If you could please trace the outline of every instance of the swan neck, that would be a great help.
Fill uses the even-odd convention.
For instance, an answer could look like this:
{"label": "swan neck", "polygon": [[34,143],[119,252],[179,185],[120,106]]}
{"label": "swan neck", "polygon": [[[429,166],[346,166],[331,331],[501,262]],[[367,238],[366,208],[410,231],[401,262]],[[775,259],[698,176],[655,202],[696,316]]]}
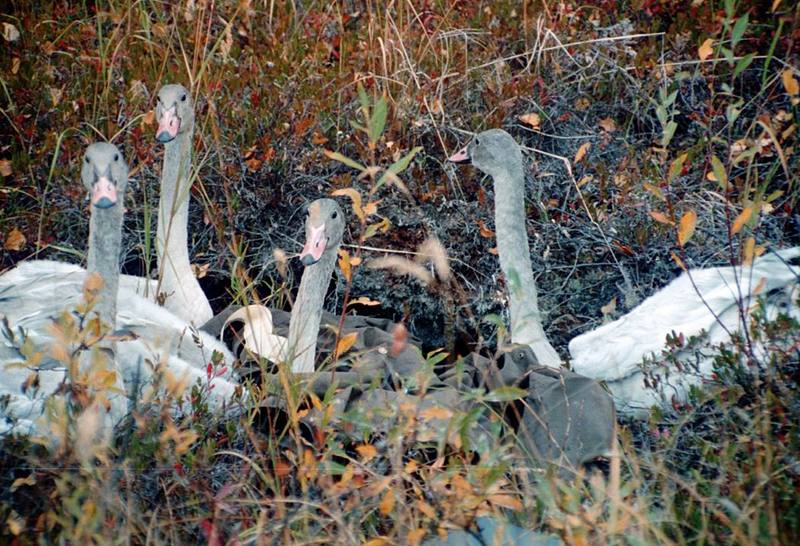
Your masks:
{"label": "swan neck", "polygon": [[288,343],[290,360],[292,364],[292,372],[297,373],[311,373],[315,370],[316,347],[325,296],[335,265],[338,247],[328,250],[317,263],[310,266],[305,267],[291,317]]}
{"label": "swan neck", "polygon": [[94,310],[100,317],[103,322],[114,328],[116,316],[117,292],[119,280],[119,258],[121,243],[121,233],[123,216],[122,205],[118,204],[112,208],[103,210],[94,208],[90,218],[89,241],[87,264],[87,273],[98,273],[103,281]]}
{"label": "swan neck", "polygon": [[557,353],[548,342],[543,329],[538,304],[538,296],[531,265],[525,208],[525,182],[522,161],[515,158],[504,171],[494,174],[495,223],[498,252],[501,267],[507,286],[511,319],[511,332],[512,342],[530,345],[541,365],[558,366],[561,361]]}
{"label": "swan neck", "polygon": [[191,185],[191,158],[192,130],[181,133],[172,141],[165,145],[160,192],[158,218],[158,235],[157,242],[160,256],[166,248],[173,262],[185,261],[185,266],[189,265],[187,242],[188,211]]}

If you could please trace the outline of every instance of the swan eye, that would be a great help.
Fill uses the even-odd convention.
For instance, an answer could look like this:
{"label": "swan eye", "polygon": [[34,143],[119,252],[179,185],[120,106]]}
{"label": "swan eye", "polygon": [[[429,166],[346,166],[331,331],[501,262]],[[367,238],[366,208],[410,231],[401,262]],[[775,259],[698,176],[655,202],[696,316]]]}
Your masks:
{"label": "swan eye", "polygon": [[476,137],[474,141],[476,146],[480,145],[479,139]]}
{"label": "swan eye", "polygon": [[331,216],[332,219],[334,219],[338,217],[338,212],[336,211],[334,211]]}
{"label": "swan eye", "polygon": [[183,94],[181,97],[181,101],[184,102],[185,102],[187,97],[186,94]]}
{"label": "swan eye", "polygon": [[119,155],[117,154],[115,154],[113,159],[114,159],[115,162],[119,160]]}
{"label": "swan eye", "polygon": [[87,165],[88,163],[89,165],[90,161],[87,155],[86,157],[85,155],[84,160]]}

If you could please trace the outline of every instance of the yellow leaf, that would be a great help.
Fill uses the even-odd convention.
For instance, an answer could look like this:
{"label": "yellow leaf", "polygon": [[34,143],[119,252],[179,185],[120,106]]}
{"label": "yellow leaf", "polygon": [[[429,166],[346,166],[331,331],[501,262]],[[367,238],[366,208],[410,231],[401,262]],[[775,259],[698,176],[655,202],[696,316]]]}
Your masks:
{"label": "yellow leaf", "polygon": [[766,277],[761,277],[752,292],[753,296],[757,296],[762,292],[766,285],[766,281],[767,281]]}
{"label": "yellow leaf", "polygon": [[714,40],[708,37],[698,49],[698,56],[700,60],[705,60],[710,57],[713,52],[713,46]]}
{"label": "yellow leaf", "polygon": [[385,546],[391,543],[387,539],[380,537],[369,540],[362,545],[365,546]]}
{"label": "yellow leaf", "polygon": [[644,188],[651,193],[660,200],[665,201],[665,196],[660,188],[652,184],[645,182],[644,184]]}
{"label": "yellow leaf", "polygon": [[16,27],[10,23],[4,21],[3,26],[3,36],[6,41],[10,42],[14,42],[20,38],[20,33]]}
{"label": "yellow leaf", "polygon": [[793,70],[786,68],[782,73],[782,81],[787,93],[792,97],[797,96],[800,92],[800,84],[793,74]]}
{"label": "yellow leaf", "polygon": [[601,312],[603,315],[605,317],[612,314],[616,310],[617,302],[616,297],[613,297],[607,304],[601,307]]}
{"label": "yellow leaf", "polygon": [[415,546],[419,545],[422,541],[426,534],[426,530],[420,527],[412,530],[408,532],[407,536],[410,546]]}
{"label": "yellow leaf", "polygon": [[4,249],[10,251],[18,251],[22,249],[26,242],[26,238],[17,228],[13,228],[8,234],[4,243]]}
{"label": "yellow leaf", "polygon": [[350,463],[345,469],[338,484],[339,487],[342,488],[348,484],[352,479],[354,475],[355,470],[354,466]]}
{"label": "yellow leaf", "polygon": [[752,205],[744,208],[741,213],[737,216],[732,225],[731,230],[731,234],[733,235],[737,234],[748,221],[752,215],[753,209]]}
{"label": "yellow leaf", "polygon": [[102,276],[98,272],[94,272],[87,275],[84,281],[83,290],[89,292],[97,292],[103,287],[104,283]]}
{"label": "yellow leaf", "polygon": [[679,224],[678,235],[679,244],[683,245],[691,239],[695,229],[697,218],[697,214],[692,210],[688,210],[682,217]]}
{"label": "yellow leaf", "polygon": [[360,454],[364,462],[369,461],[377,455],[377,449],[373,445],[369,444],[363,444],[356,447],[356,451]]}
{"label": "yellow leaf", "polygon": [[609,133],[616,131],[616,126],[615,122],[612,118],[608,117],[599,121],[599,126],[604,130]]}
{"label": "yellow leaf", "polygon": [[351,300],[347,303],[348,307],[354,305],[375,306],[380,305],[380,301],[372,300],[365,296],[362,296]]}
{"label": "yellow leaf", "polygon": [[20,517],[17,512],[12,510],[11,513],[6,520],[6,523],[10,532],[14,535],[17,536],[21,534],[25,528],[25,520]]}
{"label": "yellow leaf", "polygon": [[11,486],[10,491],[12,492],[16,491],[19,487],[24,486],[34,486],[37,482],[33,473],[28,476],[29,477],[23,478],[19,478],[14,481]]}
{"label": "yellow leaf", "polygon": [[592,145],[588,142],[581,145],[576,154],[574,160],[575,165],[582,160]]}
{"label": "yellow leaf", "polygon": [[385,516],[389,515],[392,511],[394,507],[395,503],[395,494],[393,489],[389,489],[385,494],[379,504],[379,510],[381,514]]}
{"label": "yellow leaf", "polygon": [[338,251],[339,257],[338,264],[344,275],[346,281],[351,282],[352,274],[350,256],[348,251],[340,248]]}
{"label": "yellow leaf", "polygon": [[330,195],[337,196],[346,196],[352,200],[354,212],[361,221],[362,223],[366,221],[366,216],[362,206],[362,198],[358,191],[352,188],[344,188],[333,191]]}
{"label": "yellow leaf", "polygon": [[367,216],[373,215],[377,213],[377,203],[375,202],[369,201],[364,207],[364,211]]}
{"label": "yellow leaf", "polygon": [[539,129],[541,123],[541,119],[538,113],[528,113],[527,114],[521,115],[518,119],[525,124],[529,125],[535,129]]}
{"label": "yellow leaf", "polygon": [[449,419],[453,416],[453,412],[446,408],[436,406],[424,409],[420,413],[420,417],[424,420],[445,419]]}
{"label": "yellow leaf", "polygon": [[660,223],[669,225],[673,225],[675,223],[667,217],[664,213],[657,211],[650,211],[650,216],[655,220]]}
{"label": "yellow leaf", "polygon": [[743,253],[743,264],[748,266],[752,264],[754,257],[755,244],[755,240],[753,237],[749,237],[746,241],[742,251]]}
{"label": "yellow leaf", "polygon": [[142,116],[141,125],[143,129],[147,126],[155,124],[155,110],[150,110]]}
{"label": "yellow leaf", "polygon": [[405,466],[403,471],[407,474],[411,474],[415,472],[418,468],[418,464],[415,460],[411,459]]}
{"label": "yellow leaf", "polygon": [[354,345],[356,341],[358,336],[358,332],[351,332],[340,338],[336,346],[336,358],[338,358],[345,353]]}
{"label": "yellow leaf", "polygon": [[671,256],[676,263],[682,270],[686,271],[687,269],[685,264],[681,258],[674,252],[671,252]]}
{"label": "yellow leaf", "polygon": [[423,500],[417,500],[417,507],[421,512],[427,516],[432,519],[436,519],[436,512],[434,508]]}
{"label": "yellow leaf", "polygon": [[0,175],[6,177],[11,176],[12,170],[11,161],[7,159],[2,159],[4,160],[0,160]]}
{"label": "yellow leaf", "polygon": [[513,510],[518,511],[523,509],[523,505],[521,501],[516,497],[511,495],[505,494],[495,494],[488,497],[488,501],[494,505],[506,508]]}

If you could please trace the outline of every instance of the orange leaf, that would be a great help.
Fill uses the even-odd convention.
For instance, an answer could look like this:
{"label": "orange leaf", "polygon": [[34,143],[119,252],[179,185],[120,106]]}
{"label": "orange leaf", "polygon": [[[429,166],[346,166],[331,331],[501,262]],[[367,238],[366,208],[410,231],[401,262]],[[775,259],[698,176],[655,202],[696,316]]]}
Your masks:
{"label": "orange leaf", "polygon": [[403,323],[398,323],[394,328],[392,332],[392,344],[390,350],[390,354],[393,358],[397,356],[406,348],[408,339],[408,331]]}
{"label": "orange leaf", "polygon": [[389,489],[385,494],[379,504],[379,510],[381,514],[385,516],[389,515],[392,511],[394,507],[395,503],[395,495],[393,489]]}
{"label": "orange leaf", "polygon": [[349,350],[354,345],[356,341],[358,336],[358,332],[351,332],[340,338],[337,344],[336,349],[336,357],[338,358]]}
{"label": "orange leaf", "polygon": [[797,96],[800,92],[800,83],[794,78],[793,71],[787,68],[782,73],[782,79],[784,87],[787,93],[792,97]]}
{"label": "orange leaf", "polygon": [[432,519],[436,519],[436,512],[434,508],[423,500],[417,500],[417,507],[421,512],[427,516]]}
{"label": "orange leaf", "polygon": [[362,223],[366,221],[366,216],[362,206],[362,198],[358,191],[352,188],[344,188],[333,191],[330,195],[337,196],[346,196],[352,200],[354,212],[362,222]]}
{"label": "orange leaf", "polygon": [[751,206],[745,207],[742,211],[736,218],[733,223],[731,229],[731,234],[734,235],[739,232],[742,228],[748,221],[752,215],[753,209],[752,204]]}
{"label": "orange leaf", "polygon": [[426,530],[421,527],[409,531],[407,535],[408,542],[411,546],[415,546],[419,545],[426,534]]}
{"label": "orange leaf", "polygon": [[17,228],[13,228],[8,234],[4,243],[4,249],[10,251],[19,251],[25,245],[26,241],[25,237]]}
{"label": "orange leaf", "polygon": [[490,238],[495,237],[495,232],[487,227],[483,221],[479,219],[478,223],[480,235],[485,238]]}
{"label": "orange leaf", "polygon": [[591,143],[587,142],[582,144],[578,150],[575,156],[574,161],[575,164],[579,163],[585,156],[591,146]]}
{"label": "orange leaf", "polygon": [[682,270],[686,271],[687,269],[685,264],[681,258],[674,252],[671,252],[671,256],[676,263]]}
{"label": "orange leaf", "polygon": [[518,119],[525,124],[529,125],[535,129],[539,129],[541,121],[539,114],[535,113],[529,113],[522,115],[520,115]]}
{"label": "orange leaf", "polygon": [[323,135],[317,131],[314,131],[311,138],[311,141],[313,145],[322,145],[328,142],[328,138]]}
{"label": "orange leaf", "polygon": [[424,420],[445,419],[449,419],[453,416],[453,412],[446,408],[436,406],[424,409],[420,413],[420,417]]}
{"label": "orange leaf", "polygon": [[348,251],[340,248],[338,251],[339,257],[338,264],[344,275],[346,281],[350,282],[352,277],[352,272],[350,256]]}
{"label": "orange leaf", "polygon": [[669,225],[673,225],[675,223],[667,217],[664,213],[657,211],[650,211],[650,216],[655,220],[660,223]]}
{"label": "orange leaf", "polygon": [[697,216],[693,210],[688,210],[682,217],[679,224],[678,233],[678,239],[680,244],[683,245],[690,240],[694,232],[696,224]]}
{"label": "orange leaf", "polygon": [[713,46],[714,40],[708,37],[698,49],[698,56],[700,60],[705,60],[710,57],[713,52]]}
{"label": "orange leaf", "polygon": [[369,540],[362,545],[363,546],[385,546],[387,545],[391,543],[386,539],[381,537],[380,537]]}
{"label": "orange leaf", "polygon": [[142,116],[141,125],[143,129],[147,126],[155,124],[155,110],[150,110]]}
{"label": "orange leaf", "polygon": [[363,444],[356,447],[356,451],[360,454],[364,462],[369,461],[377,455],[377,449],[373,445],[369,444]]}
{"label": "orange leaf", "polygon": [[488,497],[489,502],[494,505],[506,508],[513,510],[518,511],[523,509],[523,504],[517,497],[506,494],[495,494]]}

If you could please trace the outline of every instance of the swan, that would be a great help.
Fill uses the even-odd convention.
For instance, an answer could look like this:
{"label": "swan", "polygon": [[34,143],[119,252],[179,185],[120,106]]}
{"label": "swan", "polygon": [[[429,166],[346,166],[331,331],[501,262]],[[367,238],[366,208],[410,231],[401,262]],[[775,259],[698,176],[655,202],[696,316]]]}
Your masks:
{"label": "swan", "polygon": [[[194,331],[188,323],[161,307],[129,290],[119,288],[119,259],[125,190],[127,186],[128,168],[119,150],[109,143],[95,143],[88,147],[82,160],[81,181],[91,194],[90,238],[86,271],[75,265],[46,260],[35,260],[24,262],[0,276],[0,317],[16,338],[14,343],[5,335],[0,345],[0,399],[6,400],[2,412],[6,419],[0,430],[35,431],[37,418],[43,412],[45,399],[57,390],[66,377],[66,371],[47,358],[38,370],[23,358],[19,345],[23,342],[46,353],[55,340],[51,322],[64,311],[75,309],[84,301],[84,289],[88,273],[99,275],[103,282],[93,312],[112,327],[131,332],[134,339],[107,345],[115,354],[117,386],[145,382],[152,376],[151,364],[165,363],[167,369],[177,380],[192,383],[200,380],[209,387],[209,401],[217,407],[235,395],[236,385],[230,381],[233,358],[225,346],[206,334]],[[21,385],[34,370],[39,372],[40,389],[33,396],[22,392]],[[112,404],[109,416],[116,422],[123,413],[121,396]],[[214,358],[214,351],[222,356],[218,369],[209,371],[209,364]]]}
{"label": "swan", "polygon": [[[644,358],[657,358],[665,345],[666,339],[671,333],[695,336],[705,330],[710,346],[730,342],[730,333],[742,331],[741,307],[747,310],[754,308],[759,294],[765,296],[767,316],[775,317],[780,310],[800,320],[800,308],[796,305],[799,268],[786,263],[800,255],[800,246],[777,251],[755,259],[751,265],[704,268],[685,272],[649,297],[621,318],[573,338],[569,343],[573,370],[584,375],[605,381],[613,395],[619,412],[644,418],[653,405],[669,409],[673,402],[685,402],[690,388],[711,377],[715,351],[705,354],[699,360],[697,374],[670,373],[663,392],[644,386],[645,375],[640,366]],[[763,349],[756,346],[756,357],[763,356]],[[663,375],[667,370],[663,365],[656,370]]]}
{"label": "swan", "polygon": [[188,251],[188,218],[191,183],[191,171],[194,125],[194,110],[192,98],[187,89],[180,84],[168,84],[159,89],[156,110],[158,124],[156,139],[165,146],[158,207],[156,244],[159,279],[147,281],[141,277],[123,276],[122,286],[153,297],[165,293],[164,308],[185,320],[199,326],[213,317],[213,311],[191,267]]}
{"label": "swan", "polygon": [[558,368],[562,362],[559,355],[546,338],[538,306],[537,291],[533,275],[526,229],[525,202],[525,186],[522,153],[516,141],[506,132],[500,129],[491,129],[478,134],[471,143],[451,156],[449,160],[453,162],[470,161],[476,168],[492,177],[494,181],[495,223],[497,246],[501,268],[508,286],[511,321],[510,330],[513,343],[529,345],[541,365]]}

